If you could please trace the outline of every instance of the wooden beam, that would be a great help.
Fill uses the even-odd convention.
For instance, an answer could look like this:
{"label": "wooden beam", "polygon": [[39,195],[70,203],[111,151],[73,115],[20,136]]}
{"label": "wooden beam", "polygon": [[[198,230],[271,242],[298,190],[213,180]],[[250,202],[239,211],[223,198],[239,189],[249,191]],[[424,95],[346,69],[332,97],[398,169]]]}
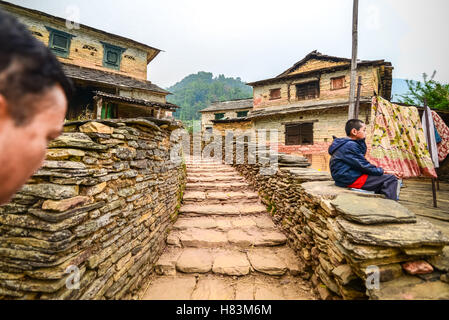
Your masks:
{"label": "wooden beam", "polygon": [[359,118],[360,102],[360,98],[362,83],[362,77],[360,76],[358,77],[357,94],[356,102],[355,104],[354,119],[358,119]]}
{"label": "wooden beam", "polygon": [[301,124],[312,123],[319,122],[319,120],[306,120],[302,121],[298,121],[286,122],[282,122],[281,125],[290,125]]}
{"label": "wooden beam", "polygon": [[353,16],[352,39],[352,52],[351,71],[350,94],[349,104],[348,119],[356,119],[355,112],[355,93],[356,87],[357,65],[357,59],[358,37],[358,0],[353,0]]}
{"label": "wooden beam", "polygon": [[96,113],[95,111],[96,116],[96,119],[101,119],[102,110],[102,106],[103,100],[101,97],[95,96],[94,98],[95,104]]}

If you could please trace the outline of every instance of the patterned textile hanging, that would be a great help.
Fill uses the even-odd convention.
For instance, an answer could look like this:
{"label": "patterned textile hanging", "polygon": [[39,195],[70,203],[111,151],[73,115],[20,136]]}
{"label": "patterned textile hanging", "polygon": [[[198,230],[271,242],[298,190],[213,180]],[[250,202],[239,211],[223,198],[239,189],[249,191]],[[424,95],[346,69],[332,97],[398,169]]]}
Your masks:
{"label": "patterned textile hanging", "polygon": [[437,176],[435,169],[428,150],[426,141],[418,111],[416,107],[407,107],[393,104],[381,97],[373,97],[372,101],[371,116],[373,123],[367,135],[367,143],[369,150],[366,157],[369,161],[379,167],[382,167],[385,171],[392,172],[404,178],[418,177],[421,176],[436,178]]}
{"label": "patterned textile hanging", "polygon": [[441,142],[437,144],[438,152],[438,158],[440,162],[443,162],[449,153],[449,129],[440,116],[434,111],[432,111],[432,115],[434,122],[435,127],[438,132],[440,136],[442,141]]}

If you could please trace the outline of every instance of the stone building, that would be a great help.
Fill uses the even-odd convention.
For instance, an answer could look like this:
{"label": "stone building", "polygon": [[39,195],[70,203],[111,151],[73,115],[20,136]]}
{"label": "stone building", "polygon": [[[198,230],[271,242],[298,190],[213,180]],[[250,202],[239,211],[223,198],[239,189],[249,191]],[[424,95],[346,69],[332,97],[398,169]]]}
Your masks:
{"label": "stone building", "polygon": [[[314,50],[304,58],[276,77],[249,83],[254,89],[254,108],[248,117],[252,121],[254,129],[277,129],[279,133],[279,140],[278,147],[280,152],[297,153],[308,155],[327,153],[328,147],[332,141],[332,136],[345,137],[344,126],[348,118],[349,95],[351,60],[322,54]],[[362,81],[359,118],[369,124],[371,111],[371,99],[373,95],[379,95],[390,100],[392,81],[392,64],[383,60],[358,61],[358,76],[362,76]]]}
{"label": "stone building", "polygon": [[198,112],[202,113],[201,120],[201,130],[210,132],[215,131],[219,133],[224,133],[227,129],[234,130],[236,129],[247,130],[251,129],[252,125],[248,117],[249,112],[253,109],[253,99],[240,99],[236,100],[217,102],[213,103],[208,107]]}
{"label": "stone building", "polygon": [[15,16],[26,25],[35,37],[46,44],[58,58],[62,64],[66,75],[72,79],[76,88],[76,93],[69,103],[69,109],[66,116],[68,120],[120,118],[151,117],[162,119],[172,117],[172,112],[176,110],[177,106],[166,101],[166,96],[170,93],[147,80],[147,65],[162,51],[145,44],[81,24],[77,25],[71,24],[64,19],[39,11],[30,9],[0,1],[0,9],[6,11]]}

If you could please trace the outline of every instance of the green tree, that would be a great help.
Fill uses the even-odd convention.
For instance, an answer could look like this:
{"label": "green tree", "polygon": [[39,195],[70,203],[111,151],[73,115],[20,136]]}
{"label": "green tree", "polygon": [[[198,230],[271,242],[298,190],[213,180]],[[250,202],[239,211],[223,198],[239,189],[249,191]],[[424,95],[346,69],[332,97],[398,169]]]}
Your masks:
{"label": "green tree", "polygon": [[173,86],[166,89],[173,94],[167,97],[168,102],[173,103],[181,107],[174,114],[175,118],[182,120],[198,120],[202,117],[198,111],[204,109],[209,106],[212,102],[239,99],[252,98],[252,88],[243,83],[240,78],[228,78],[221,74],[214,78],[212,73],[206,72],[199,72],[196,74],[191,74]]}
{"label": "green tree", "polygon": [[424,105],[424,99],[426,99],[428,106],[434,109],[445,110],[449,110],[449,84],[443,84],[438,82],[434,80],[436,74],[435,70],[429,80],[427,74],[423,72],[423,82],[416,81],[412,80],[406,80],[409,92],[405,94],[400,96],[399,102],[408,104],[413,105]]}

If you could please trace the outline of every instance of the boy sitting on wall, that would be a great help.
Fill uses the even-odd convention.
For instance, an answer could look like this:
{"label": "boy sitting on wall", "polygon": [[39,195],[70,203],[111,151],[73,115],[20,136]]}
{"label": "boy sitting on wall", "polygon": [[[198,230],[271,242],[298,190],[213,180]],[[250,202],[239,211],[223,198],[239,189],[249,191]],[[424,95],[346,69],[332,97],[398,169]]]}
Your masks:
{"label": "boy sitting on wall", "polygon": [[345,128],[348,138],[335,138],[329,149],[330,156],[331,154],[330,165],[331,174],[337,186],[372,191],[379,194],[383,194],[389,199],[398,200],[398,179],[393,175],[385,174],[383,169],[375,166],[366,160],[365,155],[367,151],[367,147],[365,142],[366,134],[366,126],[363,121],[356,119],[352,119],[347,122]]}

